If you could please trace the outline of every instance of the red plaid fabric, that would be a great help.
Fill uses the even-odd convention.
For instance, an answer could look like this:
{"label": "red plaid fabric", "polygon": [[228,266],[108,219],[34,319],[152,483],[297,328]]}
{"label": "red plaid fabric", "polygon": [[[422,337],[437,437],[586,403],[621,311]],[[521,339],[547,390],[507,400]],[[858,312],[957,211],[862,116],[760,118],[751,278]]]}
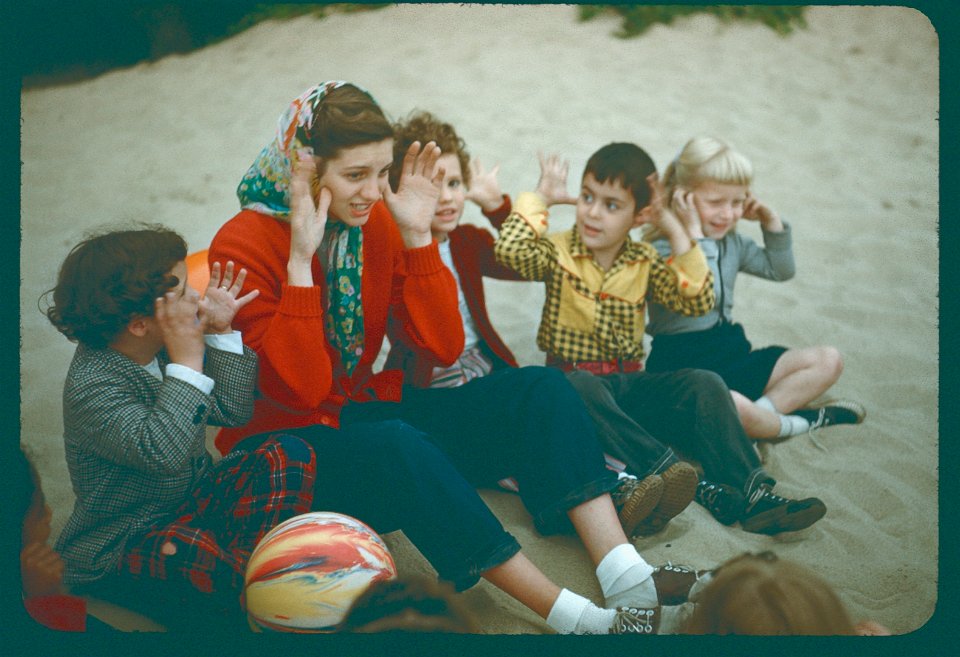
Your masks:
{"label": "red plaid fabric", "polygon": [[[284,520],[309,511],[312,503],[316,464],[314,451],[298,437],[280,435],[270,437],[255,451],[225,458],[213,467],[177,511],[174,522],[156,527],[129,543],[117,568],[136,576],[165,580],[185,580],[201,592],[210,593],[232,589],[242,591],[245,567],[252,551],[267,532]],[[291,458],[284,446],[295,440],[300,446],[294,451],[309,455],[309,460]]]}
{"label": "red plaid fabric", "polygon": [[576,369],[588,371],[596,375],[606,375],[618,373],[623,373],[638,372],[643,370],[643,363],[639,361],[617,359],[605,361],[578,361],[574,362],[566,361],[548,356],[546,364],[549,366],[558,368],[566,372]]}

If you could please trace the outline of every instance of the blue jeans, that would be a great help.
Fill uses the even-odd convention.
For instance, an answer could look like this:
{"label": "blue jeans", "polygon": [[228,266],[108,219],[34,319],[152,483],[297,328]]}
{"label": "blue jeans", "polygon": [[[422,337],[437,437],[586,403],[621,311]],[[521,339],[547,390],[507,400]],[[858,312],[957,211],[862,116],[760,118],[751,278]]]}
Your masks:
{"label": "blue jeans", "polygon": [[718,374],[704,370],[685,369],[662,373],[636,372],[598,376],[581,370],[575,370],[566,375],[581,396],[597,425],[598,438],[605,451],[626,463],[630,471],[640,476],[662,471],[678,460],[671,447],[701,464],[706,479],[733,486],[748,495],[762,482],[772,485],[776,482],[763,468],[750,440],[745,434],[728,389]]}
{"label": "blue jeans", "polygon": [[[607,469],[591,420],[583,404],[562,373],[551,368],[529,367],[498,370],[456,388],[430,389],[404,387],[402,402],[368,402],[347,405],[341,415],[341,430],[348,432],[385,426],[414,435],[433,447],[434,475],[443,477],[447,487],[424,491],[407,521],[422,525],[419,542],[407,525],[402,529],[442,574],[439,564],[454,562],[471,554],[466,545],[472,544],[474,550],[495,540],[461,539],[491,526],[485,514],[492,516],[473,487],[493,487],[498,480],[513,475],[519,484],[521,498],[541,533],[553,533],[570,528],[567,510],[616,488],[616,476]],[[408,458],[421,468],[426,466],[415,453]],[[417,453],[430,451],[419,442]],[[318,462],[322,461],[323,447],[317,449]],[[363,477],[368,466],[359,467]],[[472,566],[473,575],[483,572]],[[324,477],[318,466],[318,481]]]}
{"label": "blue jeans", "polygon": [[470,484],[466,482],[446,456],[419,430],[401,421],[389,420],[352,421],[338,430],[321,425],[284,430],[307,440],[317,453],[317,472],[313,508],[350,515],[366,523],[380,534],[401,530],[436,569],[440,577],[453,583],[459,591],[475,584],[483,572],[506,561],[520,550],[519,544],[501,525]]}

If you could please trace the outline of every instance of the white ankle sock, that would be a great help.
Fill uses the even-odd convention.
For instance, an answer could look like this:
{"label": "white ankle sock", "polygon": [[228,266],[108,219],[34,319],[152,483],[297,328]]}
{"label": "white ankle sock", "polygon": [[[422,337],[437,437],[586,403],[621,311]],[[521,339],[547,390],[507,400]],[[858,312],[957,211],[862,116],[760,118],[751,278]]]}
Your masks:
{"label": "white ankle sock", "polygon": [[764,395],[757,399],[754,403],[761,408],[777,414],[779,415],[780,413],[776,408],[772,402],[768,397]]}
{"label": "white ankle sock", "polygon": [[781,438],[798,435],[808,431],[810,427],[809,421],[802,417],[795,415],[780,415],[780,431],[778,435]]}
{"label": "white ankle sock", "polygon": [[625,606],[645,608],[655,608],[658,603],[656,588],[651,576],[654,570],[641,556],[633,545],[626,543],[615,547],[603,558],[596,570],[597,577],[604,595],[606,606],[614,609]]}
{"label": "white ankle sock", "polygon": [[566,589],[562,589],[559,595],[546,619],[547,624],[559,634],[604,634],[608,633],[613,624],[616,617],[616,611],[612,609],[601,609],[585,598]]}
{"label": "white ankle sock", "polygon": [[780,423],[780,428],[777,437],[782,438],[798,435],[808,431],[810,425],[808,421],[800,416],[781,414],[776,408],[770,399],[764,395],[759,398],[754,402],[758,407],[776,414]]}

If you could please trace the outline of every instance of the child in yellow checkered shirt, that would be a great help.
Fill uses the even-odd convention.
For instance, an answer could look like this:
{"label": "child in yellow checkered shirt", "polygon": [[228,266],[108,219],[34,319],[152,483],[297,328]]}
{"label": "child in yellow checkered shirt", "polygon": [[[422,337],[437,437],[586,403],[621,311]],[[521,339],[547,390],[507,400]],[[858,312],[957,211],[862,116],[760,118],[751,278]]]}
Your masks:
{"label": "child in yellow checkered shirt", "polygon": [[[717,374],[697,369],[653,374],[643,371],[644,312],[649,299],[685,315],[701,315],[714,305],[713,281],[702,251],[679,218],[662,206],[656,167],[647,153],[632,143],[613,143],[599,149],[587,162],[577,198],[567,195],[567,164],[555,156],[541,157],[541,176],[535,193],[521,193],[495,244],[497,258],[527,279],[545,282],[547,292],[536,343],[547,354],[547,364],[563,369],[594,417],[603,449],[621,460],[636,474],[664,473],[678,461],[672,446],[700,462],[705,476],[695,485],[696,499],[724,524],[739,522],[745,531],[768,534],[804,529],[820,519],[827,509],[817,497],[791,501],[772,492],[776,482],[764,469],[739,420],[729,390]],[[629,239],[631,228],[652,223],[668,237],[673,255],[664,259],[648,244]],[[575,228],[548,235],[548,206],[565,203],[577,206]]]}

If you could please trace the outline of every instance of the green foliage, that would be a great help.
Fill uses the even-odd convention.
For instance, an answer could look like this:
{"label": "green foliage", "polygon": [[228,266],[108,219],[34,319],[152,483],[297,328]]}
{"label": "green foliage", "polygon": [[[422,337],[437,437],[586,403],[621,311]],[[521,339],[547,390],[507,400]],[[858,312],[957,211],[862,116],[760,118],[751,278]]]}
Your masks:
{"label": "green foliage", "polygon": [[232,36],[264,20],[282,20],[291,19],[306,14],[311,14],[319,19],[335,13],[353,13],[387,7],[391,3],[326,3],[322,4],[300,3],[274,4],[268,3],[259,3],[240,20],[228,27],[226,36]]}
{"label": "green foliage", "polygon": [[722,22],[741,21],[760,22],[782,35],[788,34],[795,28],[806,28],[806,21],[804,16],[807,6],[730,5],[580,5],[580,20],[585,21],[614,12],[622,17],[621,29],[614,35],[623,38],[633,37],[641,34],[657,23],[670,25],[676,18],[698,13],[708,13],[717,16]]}

